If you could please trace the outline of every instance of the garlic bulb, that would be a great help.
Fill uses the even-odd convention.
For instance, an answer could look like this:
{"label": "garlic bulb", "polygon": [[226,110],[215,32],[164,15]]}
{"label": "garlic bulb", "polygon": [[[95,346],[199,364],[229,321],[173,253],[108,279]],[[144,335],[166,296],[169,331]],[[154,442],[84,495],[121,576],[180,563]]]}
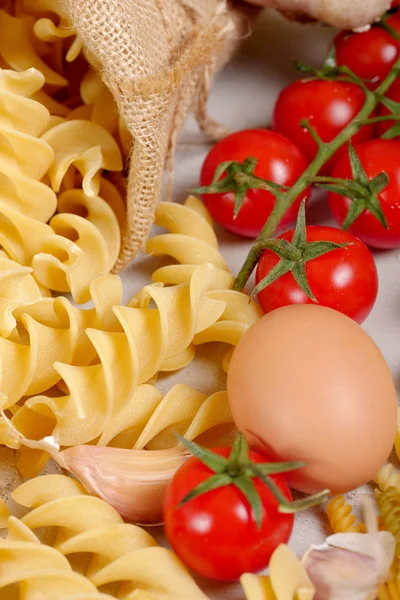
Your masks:
{"label": "garlic bulb", "polygon": [[356,0],[352,2],[345,0],[249,0],[251,3],[263,6],[276,8],[291,17],[296,18],[302,17],[306,15],[318,21],[320,21],[341,29],[351,29],[362,28],[372,23],[390,8],[391,0]]}
{"label": "garlic bulb", "polygon": [[82,445],[65,449],[59,455],[59,464],[75,475],[88,492],[101,498],[113,507],[127,521],[142,525],[153,525],[162,523],[162,511],[164,495],[169,482],[176,471],[186,459],[189,453],[183,448],[175,448],[167,450],[151,451]]}

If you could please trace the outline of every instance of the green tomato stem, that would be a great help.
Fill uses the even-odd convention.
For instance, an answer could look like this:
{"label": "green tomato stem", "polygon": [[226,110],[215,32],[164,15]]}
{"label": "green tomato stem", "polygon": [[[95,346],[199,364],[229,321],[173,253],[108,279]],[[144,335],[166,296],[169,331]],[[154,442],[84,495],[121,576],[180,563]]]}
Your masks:
{"label": "green tomato stem", "polygon": [[306,189],[312,179],[317,176],[320,170],[333,155],[359,131],[362,126],[362,122],[368,118],[397,77],[400,72],[400,56],[393,66],[390,72],[374,92],[365,88],[365,101],[363,107],[351,122],[329,143],[320,143],[317,155],[293,186],[288,191],[276,192],[276,201],[272,211],[260,234],[248,254],[233,285],[233,289],[237,291],[243,290],[262,254],[265,242],[273,236],[283,216],[295,201]]}

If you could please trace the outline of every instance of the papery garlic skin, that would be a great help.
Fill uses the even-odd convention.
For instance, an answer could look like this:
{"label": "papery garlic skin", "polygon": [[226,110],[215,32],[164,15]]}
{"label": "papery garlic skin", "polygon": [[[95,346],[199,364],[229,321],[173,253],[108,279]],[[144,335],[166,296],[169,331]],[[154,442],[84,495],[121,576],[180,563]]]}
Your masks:
{"label": "papery garlic skin", "polygon": [[337,548],[325,548],[321,550],[311,550],[308,554],[305,566],[310,578],[317,590],[314,600],[367,600],[376,589],[378,572],[376,563],[372,557]]}
{"label": "papery garlic skin", "polygon": [[391,0],[354,0],[352,3],[347,0],[248,0],[253,4],[263,6],[276,8],[287,14],[292,18],[301,18],[306,15],[318,21],[320,21],[341,29],[360,29],[372,23],[390,8]]}
{"label": "papery garlic skin", "polygon": [[395,552],[395,539],[388,531],[377,532],[374,530],[368,534],[356,533],[338,534],[328,537],[325,543],[319,546],[311,547],[302,559],[302,563],[316,589],[315,600],[374,600],[379,585],[386,580]]}
{"label": "papery garlic skin", "polygon": [[88,492],[101,498],[109,504],[127,521],[142,525],[156,525],[162,523],[162,510],[164,497],[167,486],[174,474],[187,458],[188,454],[184,449],[178,448],[157,451],[137,450],[82,445],[66,449],[60,453],[60,460],[65,468],[75,475]]}

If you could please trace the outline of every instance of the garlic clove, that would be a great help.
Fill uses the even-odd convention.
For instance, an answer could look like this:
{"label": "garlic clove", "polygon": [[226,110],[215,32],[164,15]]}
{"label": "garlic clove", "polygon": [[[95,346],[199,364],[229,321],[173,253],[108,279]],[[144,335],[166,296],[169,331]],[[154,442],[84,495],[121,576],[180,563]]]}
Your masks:
{"label": "garlic clove", "polygon": [[388,531],[378,531],[377,517],[373,507],[369,500],[365,502],[365,518],[367,533],[342,533],[333,535],[327,538],[324,544],[317,546],[312,546],[303,557],[302,562],[317,591],[315,600],[373,600],[376,596],[378,586],[387,578],[393,559],[395,551],[395,539]]}
{"label": "garlic clove", "polygon": [[82,445],[63,450],[60,454],[60,463],[67,469],[76,476],[88,492],[101,498],[117,510],[120,515],[127,521],[143,525],[154,525],[162,523],[162,509],[165,492],[169,482],[179,467],[184,463],[188,456],[187,450],[180,448],[156,451],[124,449],[109,447],[99,447],[87,445]]}

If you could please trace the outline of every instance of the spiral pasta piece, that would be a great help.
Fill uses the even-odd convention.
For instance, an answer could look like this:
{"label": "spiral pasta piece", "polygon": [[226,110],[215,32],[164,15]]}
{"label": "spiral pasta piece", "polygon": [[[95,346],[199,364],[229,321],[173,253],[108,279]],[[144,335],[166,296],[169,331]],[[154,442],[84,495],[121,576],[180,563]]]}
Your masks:
{"label": "spiral pasta piece", "polygon": [[400,562],[400,492],[398,488],[392,487],[388,487],[377,497],[377,501],[382,522],[386,530],[390,532],[394,536],[396,543],[395,558],[393,564],[395,571],[399,572]]}
{"label": "spiral pasta piece", "polygon": [[[157,235],[149,240],[146,248],[148,253],[156,256],[167,255],[177,260],[181,264],[164,266],[153,273],[153,281],[170,285],[181,282],[187,279],[199,263],[207,262],[213,264],[218,274],[217,289],[209,292],[208,296],[225,302],[226,307],[218,322],[194,338],[194,345],[212,342],[224,342],[235,347],[250,326],[262,316],[262,311],[255,302],[250,302],[247,295],[230,289],[233,279],[222,255],[219,251],[217,238],[213,229],[210,215],[204,205],[195,196],[190,196],[183,205],[166,202],[160,204],[156,210],[156,225],[168,229],[170,233]],[[223,360],[223,369],[227,370],[232,350],[229,350]]]}
{"label": "spiral pasta piece", "polygon": [[[104,501],[87,495],[81,485],[71,478],[60,475],[48,475],[24,483],[11,494],[15,502],[31,510],[20,520],[10,516],[8,523],[7,538],[0,541],[0,589],[13,583],[19,583],[21,595],[19,600],[33,600],[41,596],[55,600],[111,600],[117,598],[121,600],[206,600],[205,596],[197,586],[185,568],[170,550],[159,547],[151,536],[139,527],[124,523],[118,513]],[[39,529],[44,537],[55,527],[56,533],[53,545],[46,545],[33,533]],[[107,593],[99,593],[98,588],[107,585]]]}
{"label": "spiral pasta piece", "polygon": [[280,544],[272,555],[269,566],[269,576],[260,576],[249,574],[244,574],[240,579],[247,600],[313,600],[315,593],[315,589],[304,567],[292,552],[286,545]]}
{"label": "spiral pasta piece", "polygon": [[144,383],[136,391],[125,408],[108,422],[99,440],[98,445],[109,445],[117,447],[153,450],[163,450],[177,446],[176,432],[180,434],[190,441],[203,436],[202,443],[209,446],[221,443],[221,437],[228,438],[235,430],[229,407],[226,391],[217,392],[209,396],[184,384],[175,385],[165,396],[153,386]]}
{"label": "spiral pasta piece", "polygon": [[96,280],[91,287],[91,293],[95,308],[88,310],[81,310],[74,306],[64,297],[41,299],[28,306],[21,306],[13,313],[18,322],[17,336],[10,339],[0,337],[0,378],[3,397],[2,408],[10,408],[24,397],[48,390],[60,380],[61,376],[54,367],[54,363],[59,360],[77,365],[89,364],[96,355],[84,331],[89,327],[115,330],[118,326],[112,311],[113,305],[121,303],[122,291],[120,279],[115,275]]}
{"label": "spiral pasta piece", "polygon": [[123,167],[121,154],[117,143],[108,131],[95,123],[85,120],[76,119],[62,122],[48,130],[41,138],[54,150],[54,160],[49,168],[48,173],[53,190],[59,192],[62,182],[69,168],[73,166],[80,172],[83,178],[82,188],[87,196],[93,196],[99,193],[101,172],[104,168],[109,171],[121,171]]}
{"label": "spiral pasta piece", "polygon": [[[119,170],[123,167],[119,149],[111,134],[96,124],[83,121],[64,122],[49,129],[43,136],[47,141],[38,138],[50,124],[49,110],[30,98],[44,83],[42,73],[31,69],[23,74],[0,69],[0,136],[4,142],[0,143],[0,202],[0,242],[9,257],[23,265],[33,267],[35,276],[42,285],[59,292],[71,292],[75,301],[82,304],[90,299],[89,285],[95,278],[106,275],[111,271],[119,253],[121,233],[120,228],[124,218],[123,200],[114,185],[100,177],[102,169]],[[57,191],[65,179],[71,179],[70,168],[76,168],[81,172],[83,189],[65,189],[58,199],[50,187],[39,181],[48,171]],[[72,184],[74,188],[76,178],[73,172]],[[59,212],[47,223],[57,208]]]}
{"label": "spiral pasta piece", "polygon": [[[24,0],[22,4],[23,11],[36,17],[38,17],[33,26],[33,31],[37,38],[43,42],[59,42],[72,39],[66,54],[65,58],[67,62],[73,62],[79,55],[82,49],[82,42],[77,34],[76,30],[72,25],[63,9],[59,0]],[[59,21],[56,25],[52,19],[47,17],[49,12]]]}
{"label": "spiral pasta piece", "polygon": [[258,576],[250,574],[246,574],[241,577],[241,582],[245,596],[246,600],[278,600],[272,588],[271,581],[269,576]]}
{"label": "spiral pasta piece", "polygon": [[390,462],[381,468],[376,475],[373,480],[378,486],[380,491],[384,492],[390,488],[393,487],[400,490],[400,472],[398,472]]}
{"label": "spiral pasta piece", "polygon": [[90,283],[98,277],[105,276],[111,271],[119,253],[121,236],[121,227],[124,211],[123,201],[117,189],[105,179],[100,179],[100,195],[87,196],[82,189],[68,189],[60,195],[58,201],[58,213],[50,221],[51,234],[41,240],[38,250],[32,257],[32,265],[36,279],[46,287],[59,292],[70,292],[77,303],[87,302],[90,297]]}
{"label": "spiral pasta piece", "polygon": [[[28,399],[24,405],[36,412],[53,415],[57,423],[54,434],[61,445],[66,446],[82,444],[93,441],[104,432],[109,424],[129,403],[140,385],[149,381],[160,371],[177,370],[188,364],[194,357],[192,342],[196,334],[211,326],[225,310],[225,303],[207,297],[207,292],[215,286],[218,275],[212,265],[203,265],[194,272],[189,282],[176,286],[166,288],[156,284],[148,286],[135,298],[136,306],[115,306],[113,310],[122,328],[122,332],[106,332],[95,329],[87,329],[87,334],[97,354],[97,360],[89,366],[77,366],[56,362],[54,368],[70,391],[68,396],[57,398],[42,396]],[[147,400],[136,396],[135,401],[139,405]],[[156,309],[151,307],[150,302],[155,303]]]}
{"label": "spiral pasta piece", "polygon": [[17,323],[13,312],[17,309],[24,310],[30,305],[37,303],[42,297],[40,289],[33,277],[31,268],[22,266],[12,260],[0,256],[0,337],[8,338],[16,328]]}
{"label": "spiral pasta piece", "polygon": [[398,459],[400,460],[400,408],[398,411],[398,419],[397,424],[398,422],[397,431],[397,432],[395,440],[395,451]]}
{"label": "spiral pasta piece", "polygon": [[213,229],[210,216],[204,205],[195,196],[190,196],[183,205],[167,202],[160,203],[156,209],[155,218],[155,224],[170,231],[170,233],[156,235],[148,240],[146,247],[148,253],[155,256],[161,256],[166,255],[176,260],[179,264],[166,266],[156,270],[152,277],[154,282],[161,282],[167,285],[182,283],[188,279],[199,264],[210,263],[217,269],[218,277],[217,289],[230,289],[234,279],[230,272],[225,260],[219,251],[217,238]]}
{"label": "spiral pasta piece", "polygon": [[342,494],[331,499],[326,508],[326,511],[331,528],[334,533],[350,533],[357,532],[361,533],[365,532],[365,526],[361,523],[357,522],[355,517],[352,512],[352,507],[347,503],[345,498]]}
{"label": "spiral pasta piece", "polygon": [[11,220],[18,216],[23,217],[29,222],[40,221],[41,225],[49,220],[56,210],[56,197],[53,191],[40,181],[49,169],[54,159],[54,153],[50,145],[38,138],[49,124],[50,116],[46,108],[30,97],[43,86],[44,79],[41,73],[33,68],[21,73],[0,68],[0,212]]}
{"label": "spiral pasta piece", "polygon": [[9,67],[19,72],[31,68],[35,69],[42,73],[47,84],[56,88],[63,87],[68,83],[66,79],[42,60],[31,41],[34,36],[33,30],[34,24],[34,19],[29,17],[23,16],[15,17],[9,14],[5,10],[0,10],[0,56]]}
{"label": "spiral pasta piece", "polygon": [[379,587],[377,596],[378,600],[400,600],[400,579],[394,579],[388,581],[384,584]]}

